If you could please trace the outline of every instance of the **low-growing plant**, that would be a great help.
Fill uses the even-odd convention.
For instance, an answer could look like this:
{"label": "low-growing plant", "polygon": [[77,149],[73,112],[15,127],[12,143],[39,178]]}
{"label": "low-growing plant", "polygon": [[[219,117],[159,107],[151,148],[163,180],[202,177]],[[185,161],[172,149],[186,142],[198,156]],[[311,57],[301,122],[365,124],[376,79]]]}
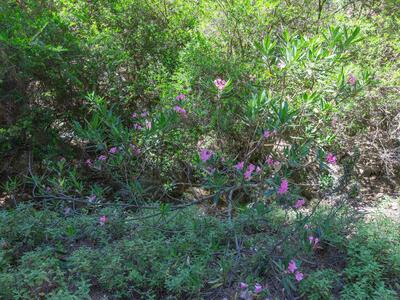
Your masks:
{"label": "low-growing plant", "polygon": [[300,287],[300,291],[306,298],[311,300],[330,299],[334,298],[333,294],[333,290],[339,278],[338,274],[334,270],[330,269],[326,269],[324,270],[316,271],[310,274],[305,280],[301,282]]}
{"label": "low-growing plant", "polygon": [[353,297],[356,299],[366,299],[370,298],[375,299],[396,299],[396,288],[398,291],[398,283],[396,286],[396,279],[399,275],[398,261],[400,240],[399,231],[399,224],[394,222],[386,218],[382,217],[378,221],[374,221],[369,224],[360,224],[358,227],[358,233],[350,242],[348,246],[348,260],[347,265],[344,271],[347,284],[344,288],[342,295],[344,299],[350,299]]}

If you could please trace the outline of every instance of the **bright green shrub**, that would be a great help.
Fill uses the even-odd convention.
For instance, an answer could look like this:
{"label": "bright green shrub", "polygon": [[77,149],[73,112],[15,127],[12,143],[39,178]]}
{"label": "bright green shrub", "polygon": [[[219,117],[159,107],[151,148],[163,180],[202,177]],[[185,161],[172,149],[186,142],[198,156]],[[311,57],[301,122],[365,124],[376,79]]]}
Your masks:
{"label": "bright green shrub", "polygon": [[370,224],[360,224],[358,233],[350,242],[348,248],[348,262],[345,269],[345,273],[347,284],[342,293],[344,299],[351,299],[353,296],[356,299],[395,299],[397,294],[393,289],[398,288],[395,284],[399,275],[398,265],[396,263],[399,254],[400,246],[399,224],[393,222],[388,219],[382,219],[378,221],[374,221]]}
{"label": "bright green shrub", "polygon": [[338,278],[338,274],[333,270],[329,269],[324,269],[326,270],[316,271],[310,274],[305,280],[301,282],[300,287],[300,292],[307,297],[307,299],[313,300],[326,299],[333,299],[332,291],[336,282]]}
{"label": "bright green shrub", "polygon": [[43,249],[39,248],[32,252],[26,252],[21,258],[19,267],[15,273],[15,283],[14,295],[15,299],[38,298],[50,293],[61,286],[65,286],[65,273],[62,271],[60,261],[54,257],[54,252],[50,249]]}

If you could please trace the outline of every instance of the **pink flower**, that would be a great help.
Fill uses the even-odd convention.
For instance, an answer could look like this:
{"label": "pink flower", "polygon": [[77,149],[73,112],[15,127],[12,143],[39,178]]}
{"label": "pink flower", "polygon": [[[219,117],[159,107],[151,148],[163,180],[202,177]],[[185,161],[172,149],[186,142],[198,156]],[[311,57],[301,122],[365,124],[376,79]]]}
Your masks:
{"label": "pink flower", "polygon": [[332,153],[328,153],[326,157],[326,159],[327,163],[332,164],[336,164],[336,156]]}
{"label": "pink flower", "polygon": [[294,273],[297,269],[296,262],[293,260],[291,260],[288,265],[288,272],[290,273]]}
{"label": "pink flower", "polygon": [[286,63],[282,60],[281,59],[277,65],[278,68],[281,69],[285,68],[286,67]]}
{"label": "pink flower", "polygon": [[227,82],[224,80],[220,78],[218,78],[214,80],[214,85],[218,88],[216,89],[223,90],[225,87]]}
{"label": "pink flower", "polygon": [[99,161],[103,161],[107,160],[107,156],[105,155],[101,155],[97,158]]}
{"label": "pink flower", "polygon": [[200,157],[203,162],[204,162],[208,161],[212,156],[214,154],[210,151],[206,149],[202,149],[200,152]]}
{"label": "pink flower", "polygon": [[145,111],[141,113],[141,117],[147,117],[149,115],[148,111]]}
{"label": "pink flower", "polygon": [[131,118],[134,118],[132,119],[137,118],[137,114],[135,113],[134,112],[131,116]]}
{"label": "pink flower", "polygon": [[266,160],[266,163],[270,166],[272,166],[274,164],[274,160],[273,160],[271,155],[269,155]]}
{"label": "pink flower", "polygon": [[116,147],[112,147],[111,149],[110,147],[109,153],[112,154],[116,154],[118,152],[118,148]]}
{"label": "pink flower", "polygon": [[298,199],[295,204],[294,207],[295,208],[297,209],[301,207],[305,204],[305,200],[303,199]]}
{"label": "pink flower", "polygon": [[251,172],[246,171],[244,174],[245,181],[246,180],[250,180],[251,176]]}
{"label": "pink flower", "polygon": [[141,150],[134,145],[132,144],[130,144],[130,148],[132,149],[133,153],[135,156],[139,156],[141,154]]}
{"label": "pink flower", "polygon": [[48,186],[47,185],[46,190],[47,192],[51,192],[53,190]]}
{"label": "pink flower", "polygon": [[320,240],[318,240],[320,239],[313,236],[309,236],[309,241],[313,248],[316,248],[317,247]]}
{"label": "pink flower", "polygon": [[238,170],[242,170],[244,166],[244,162],[242,161],[240,162],[233,167],[236,168]]}
{"label": "pink flower", "polygon": [[352,86],[354,86],[356,83],[356,77],[352,74],[350,73],[348,76],[348,78],[347,83],[351,85]]}
{"label": "pink flower", "polygon": [[239,287],[240,285],[240,289],[247,289],[248,287],[248,285],[246,283],[242,282],[241,281]]}
{"label": "pink flower", "polygon": [[152,127],[152,122],[147,120],[145,120],[145,125],[146,129],[151,129]]}
{"label": "pink flower", "polygon": [[142,129],[142,127],[139,123],[135,123],[134,125],[134,129],[138,130]]}
{"label": "pink flower", "polygon": [[244,177],[247,181],[248,180],[251,178],[252,173],[255,169],[256,167],[252,164],[250,164],[247,168],[246,172],[244,173]]}
{"label": "pink flower", "polygon": [[275,161],[270,154],[266,159],[266,163],[271,167],[278,167],[280,163],[279,161]]}
{"label": "pink flower", "polygon": [[186,97],[186,95],[182,93],[180,94],[177,96],[176,95],[176,100],[184,100]]}
{"label": "pink flower", "polygon": [[181,117],[186,118],[187,118],[187,113],[185,109],[177,105],[172,109],[181,115]]}
{"label": "pink flower", "polygon": [[262,170],[260,166],[257,166],[255,171],[256,171],[257,174],[261,172]]}
{"label": "pink flower", "polygon": [[304,276],[302,272],[298,271],[296,271],[295,276],[296,281],[299,282],[303,280],[304,278]]}
{"label": "pink flower", "polygon": [[263,288],[261,284],[257,283],[256,283],[254,288],[254,292],[257,294],[262,292]]}
{"label": "pink flower", "polygon": [[251,164],[249,164],[248,168],[247,166],[247,171],[252,172],[256,169],[255,165]]}
{"label": "pink flower", "polygon": [[90,167],[94,164],[93,163],[91,159],[87,159],[85,162],[85,164],[89,167]]}
{"label": "pink flower", "polygon": [[286,194],[288,191],[288,181],[285,179],[284,178],[281,182],[280,186],[277,193],[280,195]]}
{"label": "pink flower", "polygon": [[263,133],[263,137],[266,138],[270,137],[272,134],[269,130],[265,130]]}
{"label": "pink flower", "polygon": [[107,217],[103,215],[104,216],[102,216],[99,218],[99,222],[101,226],[105,225],[106,222],[108,222],[108,218]]}

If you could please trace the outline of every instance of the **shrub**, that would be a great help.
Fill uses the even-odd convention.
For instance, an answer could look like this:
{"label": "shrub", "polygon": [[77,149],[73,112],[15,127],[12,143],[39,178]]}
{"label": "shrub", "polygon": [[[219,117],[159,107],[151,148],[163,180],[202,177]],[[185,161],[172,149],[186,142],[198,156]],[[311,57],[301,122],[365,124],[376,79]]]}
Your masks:
{"label": "shrub", "polygon": [[325,299],[333,299],[333,289],[338,278],[338,274],[333,270],[329,269],[324,269],[326,270],[316,271],[310,274],[305,280],[301,282],[300,287],[300,291],[302,295],[308,297],[306,298],[312,300]]}
{"label": "shrub", "polygon": [[350,299],[354,297],[357,299],[379,298],[384,299],[396,299],[396,292],[392,289],[397,288],[395,284],[396,279],[399,275],[399,270],[396,264],[398,257],[400,241],[398,232],[399,224],[393,222],[388,219],[383,218],[370,224],[359,224],[359,232],[350,242],[348,248],[348,262],[345,271],[347,284],[342,293],[344,299]]}

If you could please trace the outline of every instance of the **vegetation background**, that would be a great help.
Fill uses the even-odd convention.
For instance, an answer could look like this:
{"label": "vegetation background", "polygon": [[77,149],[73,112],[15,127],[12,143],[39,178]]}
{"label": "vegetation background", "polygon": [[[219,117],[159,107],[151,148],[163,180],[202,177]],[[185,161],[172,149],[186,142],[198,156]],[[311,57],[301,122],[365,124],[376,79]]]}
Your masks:
{"label": "vegetation background", "polygon": [[396,0],[76,0],[1,0],[0,5],[0,226],[0,299],[400,299],[400,98],[400,2]]}

